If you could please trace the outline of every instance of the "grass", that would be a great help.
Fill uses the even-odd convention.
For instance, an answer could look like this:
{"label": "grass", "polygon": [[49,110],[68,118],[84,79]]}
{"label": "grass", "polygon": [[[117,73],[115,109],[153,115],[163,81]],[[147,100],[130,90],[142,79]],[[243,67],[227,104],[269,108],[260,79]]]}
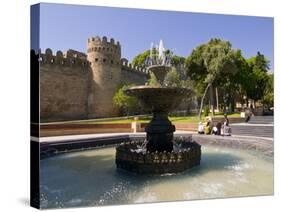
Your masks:
{"label": "grass", "polygon": [[[134,118],[123,119],[125,118],[120,119],[116,119],[116,118],[112,120],[107,118],[107,119],[86,120],[76,121],[72,123],[83,124],[115,124],[130,123],[136,120],[132,119]],[[198,123],[199,121],[199,119],[197,115],[191,115],[189,116],[178,116],[180,117],[173,116],[169,117],[169,120],[174,123],[178,122],[178,123],[182,122],[183,123]],[[143,123],[147,123],[151,120],[151,116],[147,116],[147,117],[138,118],[140,119],[136,121],[138,122]],[[232,113],[234,114],[229,114],[228,117],[240,117],[240,113]],[[216,114],[215,117],[223,117],[223,114]],[[202,117],[203,121],[205,117],[203,115]]]}

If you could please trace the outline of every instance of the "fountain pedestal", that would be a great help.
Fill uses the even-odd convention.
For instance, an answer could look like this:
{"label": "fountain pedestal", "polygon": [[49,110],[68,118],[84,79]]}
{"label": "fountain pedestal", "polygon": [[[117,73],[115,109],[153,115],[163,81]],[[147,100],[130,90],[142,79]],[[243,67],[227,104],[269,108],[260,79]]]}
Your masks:
{"label": "fountain pedestal", "polygon": [[173,150],[173,134],[175,131],[175,127],[168,119],[168,115],[165,111],[165,113],[154,112],[154,114],[153,118],[146,128],[145,129],[146,134],[147,132],[147,136],[146,138],[148,142],[146,147],[147,151],[154,152],[156,151],[161,152],[165,151],[170,152]]}

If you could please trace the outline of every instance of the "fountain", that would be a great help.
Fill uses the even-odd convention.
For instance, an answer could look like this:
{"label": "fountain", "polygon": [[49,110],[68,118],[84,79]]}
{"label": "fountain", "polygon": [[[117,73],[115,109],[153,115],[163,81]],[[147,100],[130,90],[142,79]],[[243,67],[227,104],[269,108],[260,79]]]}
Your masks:
{"label": "fountain", "polygon": [[[153,111],[153,117],[146,129],[146,137],[141,135],[137,136],[128,135],[118,136],[109,135],[80,138],[69,138],[64,140],[49,138],[51,142],[41,142],[45,139],[40,137],[40,187],[40,205],[42,209],[127,204],[206,199],[266,195],[274,195],[274,145],[273,140],[253,137],[228,137],[193,135],[185,133],[185,136],[173,135],[176,127],[168,120],[168,112],[174,109],[180,102],[183,96],[192,92],[188,89],[166,87],[164,81],[165,75],[170,70],[169,58],[163,57],[163,44],[160,43],[160,50],[156,60],[152,55],[148,61],[150,71],[155,74],[158,80],[158,86],[139,86],[128,89],[127,93],[138,97],[146,107]],[[125,170],[130,172],[116,171],[115,162],[118,169]],[[182,172],[195,166],[195,168],[187,172]],[[129,172],[138,173],[138,177]],[[116,148],[111,145],[121,144]],[[181,172],[181,174],[168,174]],[[203,153],[201,159],[201,149]]]}
{"label": "fountain", "polygon": [[166,75],[171,69],[169,56],[165,55],[165,48],[161,39],[159,46],[158,55],[153,55],[153,49],[151,46],[150,56],[147,62],[149,64],[148,71],[154,74],[157,80],[159,85],[155,86],[150,86],[146,85],[133,87],[125,91],[127,95],[129,95],[137,97],[145,107],[151,109],[153,114],[153,118],[145,129],[146,135],[146,141],[123,143],[116,148],[116,162],[117,168],[123,169],[129,171],[146,174],[155,174],[174,173],[181,172],[187,169],[191,168],[200,164],[201,154],[201,146],[197,143],[192,141],[188,138],[182,138],[178,140],[174,140],[173,135],[176,129],[168,119],[168,112],[176,108],[182,100],[182,98],[192,93],[192,91],[186,88],[166,87],[164,81]]}

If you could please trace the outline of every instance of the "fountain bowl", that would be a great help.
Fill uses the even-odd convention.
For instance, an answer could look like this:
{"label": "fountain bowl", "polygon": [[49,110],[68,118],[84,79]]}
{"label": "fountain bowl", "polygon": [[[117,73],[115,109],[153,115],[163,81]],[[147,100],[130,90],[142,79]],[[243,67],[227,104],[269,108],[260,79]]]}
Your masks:
{"label": "fountain bowl", "polygon": [[171,70],[171,66],[161,65],[153,65],[147,68],[148,72],[152,72],[155,76],[159,82],[161,84],[162,84],[164,80],[167,73]]}
{"label": "fountain bowl", "polygon": [[145,108],[153,109],[151,110],[153,111],[162,112],[166,112],[170,111],[174,109],[180,104],[183,99],[183,98],[187,98],[191,96],[192,92],[191,89],[185,88],[164,87],[150,86],[136,86],[131,88],[124,91],[128,95],[137,97],[141,102]]}

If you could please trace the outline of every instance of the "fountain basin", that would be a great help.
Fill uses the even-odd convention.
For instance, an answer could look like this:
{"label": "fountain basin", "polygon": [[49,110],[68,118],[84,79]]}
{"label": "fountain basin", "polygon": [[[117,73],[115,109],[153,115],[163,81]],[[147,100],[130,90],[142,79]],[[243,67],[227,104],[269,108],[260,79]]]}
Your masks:
{"label": "fountain basin", "polygon": [[170,111],[174,109],[180,104],[183,99],[184,98],[188,98],[191,94],[192,93],[190,89],[186,88],[176,88],[166,87],[146,86],[136,86],[126,90],[125,93],[128,95],[134,96],[138,98],[144,106],[146,108],[150,109],[154,112],[166,112]]}
{"label": "fountain basin", "polygon": [[[272,142],[265,140],[257,142],[245,138],[237,139],[229,137],[228,138],[222,137],[221,140],[225,140],[225,143],[212,141],[218,137],[206,136],[201,147],[202,152],[201,165],[178,174],[150,175],[133,175],[123,171],[116,170],[115,163],[115,147],[109,147],[73,152],[54,156],[46,158],[40,161],[40,201],[43,209],[60,208],[126,204],[147,203],[169,201],[196,200],[200,199],[221,198],[264,195],[272,195],[274,191],[273,180],[273,155],[269,156],[255,146],[264,143],[263,148],[272,148]],[[231,143],[231,146],[224,146]]]}
{"label": "fountain basin", "polygon": [[189,138],[187,138],[177,142],[177,144],[180,148],[179,150],[170,152],[165,151],[161,152],[150,152],[148,151],[144,152],[138,147],[142,145],[143,141],[135,142],[129,142],[120,144],[116,149],[116,160],[115,160],[117,168],[120,169],[141,174],[156,174],[175,173],[182,172],[195,166],[200,165],[201,153],[201,146],[195,142],[189,141]]}

